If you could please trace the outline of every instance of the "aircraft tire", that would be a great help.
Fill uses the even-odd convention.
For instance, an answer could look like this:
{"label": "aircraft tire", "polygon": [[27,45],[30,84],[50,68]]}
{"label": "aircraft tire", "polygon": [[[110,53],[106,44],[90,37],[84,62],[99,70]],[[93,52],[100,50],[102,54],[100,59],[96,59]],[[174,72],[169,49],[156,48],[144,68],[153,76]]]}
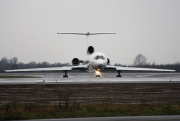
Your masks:
{"label": "aircraft tire", "polygon": [[117,75],[116,77],[123,77],[121,75]]}
{"label": "aircraft tire", "polygon": [[100,75],[96,75],[96,77],[100,77]]}
{"label": "aircraft tire", "polygon": [[63,78],[68,78],[68,76],[67,75],[63,75]]}

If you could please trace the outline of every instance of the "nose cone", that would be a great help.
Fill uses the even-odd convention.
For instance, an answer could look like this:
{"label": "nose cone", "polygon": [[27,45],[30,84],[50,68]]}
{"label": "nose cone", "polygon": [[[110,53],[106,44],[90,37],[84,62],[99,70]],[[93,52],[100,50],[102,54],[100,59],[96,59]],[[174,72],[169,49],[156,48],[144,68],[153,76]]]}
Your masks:
{"label": "nose cone", "polygon": [[106,62],[103,60],[98,60],[96,66],[97,69],[103,70],[106,66]]}

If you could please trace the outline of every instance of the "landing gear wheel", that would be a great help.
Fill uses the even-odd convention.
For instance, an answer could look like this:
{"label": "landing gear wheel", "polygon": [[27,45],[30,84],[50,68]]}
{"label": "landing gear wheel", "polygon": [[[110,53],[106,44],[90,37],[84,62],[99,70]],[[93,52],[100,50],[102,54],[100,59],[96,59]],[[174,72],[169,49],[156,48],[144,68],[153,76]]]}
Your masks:
{"label": "landing gear wheel", "polygon": [[64,72],[63,78],[67,78],[68,77],[67,73],[69,72],[65,71]]}
{"label": "landing gear wheel", "polygon": [[63,75],[63,78],[67,78],[69,76],[67,75]]}
{"label": "landing gear wheel", "polygon": [[121,75],[117,75],[116,77],[123,77]]}
{"label": "landing gear wheel", "polygon": [[119,74],[115,77],[122,77],[120,73],[121,73],[121,71],[117,71],[118,73]]}
{"label": "landing gear wheel", "polygon": [[96,77],[100,77],[100,75],[96,75]]}

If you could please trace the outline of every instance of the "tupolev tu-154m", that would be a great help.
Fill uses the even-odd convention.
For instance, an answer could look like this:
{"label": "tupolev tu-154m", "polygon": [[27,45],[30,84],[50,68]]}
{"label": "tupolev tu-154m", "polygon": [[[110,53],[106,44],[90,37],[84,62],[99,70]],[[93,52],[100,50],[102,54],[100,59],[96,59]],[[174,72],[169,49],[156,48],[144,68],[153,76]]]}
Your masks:
{"label": "tupolev tu-154m", "polygon": [[[96,77],[100,77],[101,75],[101,71],[105,69],[115,69],[118,74],[116,77],[121,77],[121,72],[124,71],[135,71],[140,72],[138,71],[153,72],[175,72],[175,70],[165,69],[146,68],[144,68],[128,67],[116,66],[110,65],[110,60],[106,55],[101,52],[95,52],[95,50],[93,46],[88,46],[87,51],[87,55],[84,60],[80,60],[77,58],[72,59],[72,66],[57,67],[45,68],[38,68],[24,69],[6,70],[4,71],[7,72],[34,72],[57,71],[63,71],[64,73],[63,77],[68,77],[68,71],[71,71],[75,69],[86,69],[90,71],[94,71]],[[69,34],[82,35],[86,35],[87,37],[90,35],[108,34],[116,34],[114,33],[92,33],[89,32],[85,33],[56,33],[59,34]]]}

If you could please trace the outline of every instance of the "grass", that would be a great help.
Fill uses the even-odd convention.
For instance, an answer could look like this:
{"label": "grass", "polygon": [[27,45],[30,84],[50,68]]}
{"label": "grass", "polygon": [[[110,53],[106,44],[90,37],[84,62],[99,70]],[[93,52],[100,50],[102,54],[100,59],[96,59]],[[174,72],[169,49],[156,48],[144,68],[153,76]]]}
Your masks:
{"label": "grass", "polygon": [[40,78],[42,77],[32,76],[7,76],[9,75],[3,76],[4,75],[0,76],[0,78]]}
{"label": "grass", "polygon": [[113,116],[127,116],[162,115],[180,115],[180,84],[178,83],[130,83],[108,84],[60,84],[38,85],[27,84],[25,85],[0,85],[0,120],[38,119],[43,118],[65,118],[88,117]]}
{"label": "grass", "polygon": [[30,119],[51,118],[68,118],[87,117],[91,117],[112,116],[135,116],[154,115],[179,115],[180,113],[180,104],[80,104],[82,105],[76,104],[72,104],[67,107],[66,105],[54,105],[34,104],[28,104],[8,103],[10,104],[6,104],[0,105],[0,120],[11,120]]}

